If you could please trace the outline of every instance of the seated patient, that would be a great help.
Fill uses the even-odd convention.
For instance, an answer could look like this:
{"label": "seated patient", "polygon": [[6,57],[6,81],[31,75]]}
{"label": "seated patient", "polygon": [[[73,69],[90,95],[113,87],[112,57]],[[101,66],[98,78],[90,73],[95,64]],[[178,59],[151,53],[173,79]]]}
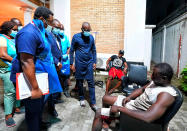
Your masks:
{"label": "seated patient", "polygon": [[152,81],[150,83],[145,86],[134,91],[130,96],[126,97],[121,95],[117,96],[113,96],[105,95],[103,98],[103,105],[104,107],[111,106],[110,108],[104,108],[98,109],[95,115],[95,116],[92,127],[92,131],[99,131],[103,128],[108,128],[108,126],[107,122],[112,116],[112,114],[118,114],[119,116],[119,112],[122,112],[132,117],[148,122],[152,122],[160,118],[165,112],[172,104],[175,100],[176,95],[177,96],[176,92],[171,86],[171,81],[173,74],[173,70],[169,64],[165,63],[161,63],[156,65],[155,66],[151,77]]}
{"label": "seated patient", "polygon": [[[119,51],[118,55],[114,55],[109,58],[106,63],[106,69],[109,69],[109,63],[112,62],[112,66],[109,71],[109,75],[107,81],[106,87],[106,91],[105,94],[110,94],[121,85],[122,79],[125,75],[126,75],[128,66],[127,67],[126,59],[122,56],[124,56],[124,52],[123,50],[119,50]],[[119,81],[118,82],[114,88],[109,91],[110,84],[111,82],[117,75]],[[123,68],[124,66],[124,70]]]}

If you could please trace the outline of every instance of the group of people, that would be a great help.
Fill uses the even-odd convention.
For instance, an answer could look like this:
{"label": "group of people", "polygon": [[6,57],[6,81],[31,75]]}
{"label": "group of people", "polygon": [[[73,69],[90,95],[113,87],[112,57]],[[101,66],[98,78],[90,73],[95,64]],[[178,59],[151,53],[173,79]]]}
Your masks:
{"label": "group of people", "polygon": [[[36,131],[40,130],[42,123],[43,125],[47,124],[42,122],[41,118],[44,105],[48,100],[49,111],[53,116],[57,117],[58,115],[55,109],[55,103],[60,103],[60,94],[64,89],[64,95],[68,97],[70,96],[68,90],[68,81],[70,73],[70,61],[68,56],[70,48],[69,38],[65,35],[63,26],[57,19],[53,19],[53,13],[48,9],[44,7],[40,7],[36,9],[34,14],[34,18],[32,22],[23,27],[23,26],[20,20],[16,18],[13,18],[9,21],[4,21],[0,27],[0,78],[3,80],[4,94],[5,124],[9,127],[15,126],[16,124],[13,118],[14,113],[22,113],[22,110],[20,110],[20,101],[16,100],[16,73],[23,72],[29,84],[32,88],[31,93],[31,98],[24,99],[23,102],[25,109],[25,116],[28,127],[28,130]],[[38,86],[36,79],[35,73],[42,73],[44,72],[48,73],[49,85],[49,94],[42,96],[42,93]]]}
{"label": "group of people", "polygon": [[[162,63],[155,66],[152,76],[152,82],[144,87],[137,90],[128,97],[121,96],[115,97],[110,95],[114,89],[109,91],[109,87],[112,79],[113,79],[117,76],[120,82],[115,86],[119,86],[127,73],[127,69],[128,67],[125,58],[123,58],[124,53],[123,49],[119,51],[118,55],[111,56],[107,61],[107,68],[109,68],[109,63],[112,62],[112,66],[109,71],[109,76],[107,82],[105,95],[103,98],[103,108],[99,109],[96,105],[95,89],[93,72],[96,68],[96,49],[94,39],[90,32],[92,28],[88,22],[83,22],[81,32],[74,35],[70,45],[69,40],[64,31],[64,27],[60,21],[53,18],[53,14],[47,7],[38,7],[34,13],[34,17],[31,23],[28,24],[23,27],[22,23],[18,19],[14,18],[3,23],[0,28],[0,77],[3,81],[4,91],[5,119],[6,125],[10,127],[15,126],[15,122],[13,118],[13,112],[20,113],[20,101],[16,101],[16,73],[22,72],[31,87],[31,97],[23,100],[23,102],[25,109],[25,118],[27,125],[29,131],[38,131],[42,128],[47,126],[49,124],[42,121],[42,114],[46,101],[48,104],[49,112],[57,118],[58,114],[55,109],[55,103],[61,103],[61,92],[64,92],[65,97],[70,97],[68,89],[69,84],[70,70],[71,70],[75,73],[76,85],[78,88],[80,106],[85,107],[86,105],[84,95],[83,83],[85,79],[88,84],[91,108],[96,112],[92,128],[93,131],[97,131],[103,128],[108,128],[108,119],[110,119],[110,115],[113,113],[123,112],[133,117],[147,121],[153,121],[161,116],[165,111],[173,102],[177,93],[171,88],[170,84],[173,73],[172,69],[167,63]],[[48,73],[49,89],[49,94],[43,95],[38,85],[35,73],[44,73],[42,72]]]}
{"label": "group of people", "polygon": [[[80,103],[82,107],[86,106],[84,99],[83,81],[87,80],[89,89],[91,108],[95,111],[97,110],[95,94],[95,90],[93,74],[93,70],[96,69],[96,49],[93,36],[90,34],[91,28],[90,24],[87,22],[83,22],[81,30],[83,31],[74,35],[72,39],[71,48],[69,40],[67,36],[64,32],[64,25],[58,20],[53,18],[54,13],[45,7],[39,7],[35,10],[32,22],[24,26],[24,27],[19,19],[14,18],[9,21],[5,21],[0,28],[0,71],[0,76],[3,81],[4,91],[5,119],[5,122],[8,127],[16,126],[13,117],[14,112],[20,113],[20,101],[16,101],[16,73],[22,72],[31,89],[31,97],[23,100],[22,101],[25,108],[25,119],[27,124],[28,130],[34,131],[38,131],[42,128],[48,126],[49,124],[42,121],[42,112],[46,103],[48,103],[48,110],[50,114],[56,117],[58,116],[55,106],[56,103],[62,103],[61,96],[62,91],[66,97],[70,97],[68,88],[69,86],[70,68],[75,73],[76,83],[78,88]],[[44,95],[40,89],[36,77],[36,73],[48,73],[49,93],[50,94]],[[14,109],[15,102],[17,107]]]}

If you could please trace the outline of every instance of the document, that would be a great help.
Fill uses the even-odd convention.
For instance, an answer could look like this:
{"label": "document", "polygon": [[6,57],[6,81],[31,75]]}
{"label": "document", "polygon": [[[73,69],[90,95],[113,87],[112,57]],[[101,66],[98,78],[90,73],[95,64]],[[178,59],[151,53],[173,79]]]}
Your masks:
{"label": "document", "polygon": [[[25,99],[31,97],[31,91],[32,89],[27,79],[26,80],[26,76],[22,73],[17,73],[16,76],[16,99],[19,100]],[[35,76],[36,74],[36,79],[38,83],[38,85],[41,90],[43,94],[44,95],[49,94],[49,86],[48,77],[48,73],[36,73]]]}

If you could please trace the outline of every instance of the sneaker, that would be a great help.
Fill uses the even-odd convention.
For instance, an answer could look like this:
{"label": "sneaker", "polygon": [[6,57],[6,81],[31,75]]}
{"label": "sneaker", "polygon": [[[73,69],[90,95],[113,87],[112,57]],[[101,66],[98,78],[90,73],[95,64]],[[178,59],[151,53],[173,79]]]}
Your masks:
{"label": "sneaker", "polygon": [[6,120],[5,121],[7,127],[12,127],[16,126],[15,122],[11,116],[10,118],[9,118]]}
{"label": "sneaker", "polygon": [[84,100],[81,100],[80,102],[80,106],[83,107],[87,106],[86,105]]}
{"label": "sneaker", "polygon": [[95,104],[91,106],[92,110],[96,112],[98,108]]}

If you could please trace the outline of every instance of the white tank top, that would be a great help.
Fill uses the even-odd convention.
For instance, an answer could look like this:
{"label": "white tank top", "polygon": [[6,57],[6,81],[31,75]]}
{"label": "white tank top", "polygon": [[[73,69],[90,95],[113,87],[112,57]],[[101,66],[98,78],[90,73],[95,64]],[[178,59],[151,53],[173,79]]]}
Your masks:
{"label": "white tank top", "polygon": [[132,100],[126,104],[126,107],[133,110],[142,110],[146,111],[149,107],[157,101],[157,97],[160,93],[165,92],[166,92],[175,97],[176,95],[177,97],[177,94],[175,90],[174,91],[173,87],[169,86],[165,87],[157,86],[154,85],[153,81],[152,81],[145,90],[143,94],[142,94],[134,100]]}

